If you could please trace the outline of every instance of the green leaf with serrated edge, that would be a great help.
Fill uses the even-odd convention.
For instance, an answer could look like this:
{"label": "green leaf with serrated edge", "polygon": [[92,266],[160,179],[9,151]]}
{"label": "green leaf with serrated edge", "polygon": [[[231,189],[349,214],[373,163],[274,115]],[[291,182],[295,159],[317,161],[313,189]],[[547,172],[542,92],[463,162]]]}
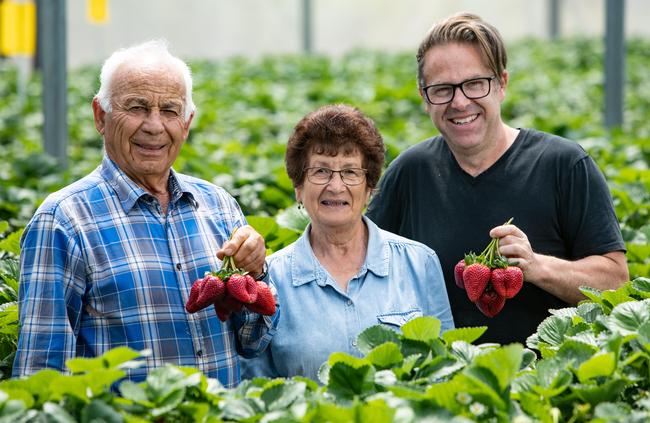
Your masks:
{"label": "green leaf with serrated edge", "polygon": [[387,369],[393,366],[399,365],[403,360],[403,356],[398,345],[392,342],[387,342],[376,347],[367,354],[366,357],[377,369]]}
{"label": "green leaf with serrated edge", "polygon": [[11,233],[4,239],[0,241],[0,251],[5,251],[10,253],[16,256],[20,256],[20,238],[25,228],[23,228]]}
{"label": "green leaf with serrated edge", "polygon": [[626,404],[606,402],[597,405],[594,410],[594,417],[597,419],[601,419],[608,422],[618,421],[623,422],[629,419],[632,408]]}
{"label": "green leaf with serrated edge", "polygon": [[90,358],[79,357],[70,359],[66,361],[66,367],[74,373],[80,373],[103,368],[117,368],[121,365],[129,362],[141,356],[142,354],[127,347],[117,347],[108,351],[100,357]]}
{"label": "green leaf with serrated edge", "polygon": [[312,421],[320,422],[343,423],[356,422],[354,410],[340,405],[327,402],[318,402],[315,407],[315,412]]}
{"label": "green leaf with serrated edge", "polygon": [[442,407],[454,412],[459,413],[462,407],[458,400],[458,395],[468,395],[471,390],[471,385],[458,379],[452,379],[452,380],[431,385],[426,389],[425,394],[430,400]]}
{"label": "green leaf with serrated edge", "polygon": [[464,341],[468,343],[472,343],[478,339],[484,334],[487,329],[487,326],[481,326],[479,327],[466,327],[451,329],[444,332],[441,336],[447,345],[451,345],[454,341]]}
{"label": "green leaf with serrated edge", "polygon": [[360,403],[358,406],[357,415],[359,419],[358,421],[362,422],[393,423],[396,411],[390,407],[382,400],[374,400],[364,403]]}
{"label": "green leaf with serrated edge", "polygon": [[585,361],[577,368],[577,375],[580,382],[584,383],[591,379],[598,377],[607,377],[611,375],[616,368],[616,359],[614,354],[610,352],[596,355]]}
{"label": "green leaf with serrated edge", "polygon": [[146,379],[148,395],[150,400],[155,403],[158,404],[174,391],[185,387],[188,383],[186,375],[177,367],[169,364],[164,367],[156,368],[149,372]]}
{"label": "green leaf with serrated edge", "polygon": [[62,407],[58,404],[50,402],[46,402],[43,406],[43,413],[45,421],[49,421],[59,423],[76,423],[76,420]]}
{"label": "green leaf with serrated edge", "polygon": [[161,416],[177,408],[181,403],[185,397],[186,393],[186,388],[182,387],[174,390],[170,392],[160,401],[156,401],[156,407],[151,410],[152,416],[156,417]]}
{"label": "green leaf with serrated edge", "polygon": [[572,325],[571,319],[567,317],[549,316],[541,322],[537,329],[537,333],[540,342],[544,342],[552,346],[559,346],[563,341],[566,333]]}
{"label": "green leaf with serrated edge", "polygon": [[81,412],[81,423],[94,423],[98,422],[107,423],[120,423],[124,421],[123,417],[111,406],[105,402],[100,400],[93,400],[83,408]]}
{"label": "green leaf with serrated edge", "polygon": [[261,411],[252,399],[226,398],[219,404],[222,411],[222,418],[225,420],[241,421],[253,417]]}
{"label": "green leaf with serrated edge", "polygon": [[127,380],[119,384],[119,390],[121,395],[125,398],[144,405],[151,408],[154,404],[149,401],[145,388],[129,380]]}
{"label": "green leaf with serrated edge", "polygon": [[403,338],[401,344],[401,351],[404,356],[409,356],[419,354],[422,359],[431,353],[431,347],[427,343],[422,341]]}
{"label": "green leaf with serrated edge", "polygon": [[600,403],[611,401],[616,401],[621,393],[625,389],[626,381],[619,379],[611,379],[597,385],[589,384],[585,385],[573,384],[571,388],[574,395],[575,395],[580,399],[594,406]]}
{"label": "green leaf with serrated edge", "polygon": [[339,361],[331,365],[329,372],[329,377],[327,386],[328,392],[340,399],[350,399],[357,395],[366,395],[374,392],[374,368],[369,364],[358,366],[354,366],[342,361]]}
{"label": "green leaf with serrated edge", "polygon": [[602,304],[601,293],[601,291],[595,288],[594,288],[587,286],[581,286],[579,289],[588,299],[596,303]]}
{"label": "green leaf with serrated edge", "polygon": [[301,382],[287,381],[282,384],[278,384],[264,389],[259,397],[265,402],[267,412],[268,411],[279,410],[283,410],[287,408],[295,401],[305,396],[306,384]]}
{"label": "green leaf with serrated edge", "polygon": [[391,386],[385,386],[385,389],[391,392],[396,396],[402,399],[420,401],[428,398],[428,396],[418,387],[411,385],[393,385]]}
{"label": "green leaf with serrated edge", "polygon": [[632,301],[636,301],[636,299],[629,296],[627,290],[623,289],[619,289],[617,290],[607,290],[602,292],[602,298],[609,303],[614,307],[622,303]]}
{"label": "green leaf with serrated edge", "polygon": [[439,338],[441,326],[440,320],[434,317],[428,316],[422,316],[413,319],[401,326],[401,330],[404,337],[413,340],[421,341],[427,343]]}
{"label": "green leaf with serrated edge", "polygon": [[533,365],[537,358],[537,356],[535,352],[527,348],[523,348],[525,349],[522,352],[522,360],[520,366],[520,370],[524,369],[532,365]]}
{"label": "green leaf with serrated edge", "polygon": [[344,352],[335,352],[329,355],[328,364],[331,366],[338,362],[342,362],[351,366],[355,367],[359,367],[371,364],[366,358],[362,358],[356,357]]}
{"label": "green leaf with serrated edge", "polygon": [[470,387],[468,393],[478,401],[484,404],[487,404],[498,409],[503,410],[507,404],[504,392],[499,391],[497,376],[492,373],[489,369],[482,367],[468,367],[461,373],[455,376],[454,379],[459,381]]}
{"label": "green leaf with serrated edge", "polygon": [[401,367],[396,367],[391,370],[395,373],[399,380],[411,380],[411,374],[421,356],[418,354],[415,355],[407,356],[404,360]]}
{"label": "green leaf with serrated edge", "polygon": [[392,342],[398,345],[400,344],[399,334],[395,331],[386,327],[385,325],[375,325],[366,329],[357,336],[357,349],[363,354],[367,354],[374,348],[386,342]]}
{"label": "green leaf with serrated edge", "polygon": [[564,368],[562,364],[557,362],[553,359],[549,360],[544,360],[538,363],[537,370],[537,384],[531,387],[534,392],[545,397],[551,398],[561,394],[563,392],[570,386],[573,376],[571,372]]}
{"label": "green leaf with serrated edge", "polygon": [[605,324],[612,332],[627,335],[636,334],[640,326],[650,320],[650,300],[644,300],[642,301],[628,302],[620,304],[613,309],[607,319]]}
{"label": "green leaf with serrated edge", "polygon": [[291,379],[296,382],[304,383],[306,387],[307,390],[312,392],[318,390],[320,386],[316,382],[309,378],[302,376],[295,376],[291,378]]}
{"label": "green leaf with serrated edge", "polygon": [[456,357],[460,361],[465,364],[469,364],[479,355],[484,351],[481,347],[473,345],[464,341],[455,341],[451,346],[450,353]]}
{"label": "green leaf with serrated edge", "polygon": [[[522,392],[518,401],[522,409],[529,415],[543,423],[557,423],[552,417],[552,405],[546,400],[541,399],[539,396],[531,392]],[[523,419],[521,420],[525,421],[527,420]]]}
{"label": "green leaf with serrated edge", "polygon": [[647,299],[650,298],[650,278],[644,277],[639,277],[630,282],[630,289],[633,294],[638,296],[643,299]]}
{"label": "green leaf with serrated edge", "polygon": [[520,367],[522,357],[523,347],[518,344],[512,344],[487,352],[476,357],[470,367],[471,368],[479,366],[487,369],[497,376],[499,393],[503,391],[509,386]]}
{"label": "green leaf with serrated edge", "polygon": [[7,231],[8,227],[9,229],[9,224],[7,221],[3,220],[4,221],[0,221],[0,234],[2,234]]}
{"label": "green leaf with serrated edge", "polygon": [[577,306],[577,314],[582,317],[583,320],[588,323],[594,323],[598,317],[604,315],[604,312],[601,305],[591,302],[586,302]]}
{"label": "green leaf with serrated edge", "polygon": [[560,347],[554,359],[559,363],[563,363],[567,366],[571,365],[578,366],[589,359],[600,350],[596,347],[573,339],[567,339]]}

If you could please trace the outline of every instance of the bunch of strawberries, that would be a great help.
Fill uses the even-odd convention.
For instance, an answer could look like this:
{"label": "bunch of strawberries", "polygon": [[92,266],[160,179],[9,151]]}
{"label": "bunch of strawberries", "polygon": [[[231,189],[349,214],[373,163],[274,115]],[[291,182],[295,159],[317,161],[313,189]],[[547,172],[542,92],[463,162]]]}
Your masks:
{"label": "bunch of strawberries", "polygon": [[221,269],[217,272],[206,272],[205,276],[194,281],[191,289],[189,298],[185,306],[187,312],[194,313],[203,309],[213,304],[218,318],[222,321],[228,320],[233,312],[239,312],[244,307],[254,312],[265,315],[273,315],[276,310],[275,299],[270,287],[264,281],[257,281],[248,273],[237,268],[232,257],[225,256]]}
{"label": "bunch of strawberries", "polygon": [[[507,258],[499,254],[499,240],[494,238],[478,257],[473,253],[469,253],[454,266],[454,277],[456,285],[466,291],[468,297],[478,308],[482,313],[489,317],[494,317],[503,309],[506,300],[514,297],[521,289],[523,285],[523,272],[519,267],[509,265]],[[504,224],[510,224],[512,219]]]}

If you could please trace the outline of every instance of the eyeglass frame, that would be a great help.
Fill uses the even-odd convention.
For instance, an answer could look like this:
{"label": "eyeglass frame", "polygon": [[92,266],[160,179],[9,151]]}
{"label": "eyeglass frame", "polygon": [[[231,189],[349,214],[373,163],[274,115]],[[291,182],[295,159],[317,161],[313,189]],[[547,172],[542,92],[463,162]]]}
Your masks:
{"label": "eyeglass frame", "polygon": [[[331,182],[333,178],[335,173],[338,173],[341,180],[346,186],[357,186],[362,184],[366,181],[368,170],[363,168],[347,168],[336,170],[323,166],[313,166],[302,169],[307,180],[316,185],[326,185]],[[310,178],[309,171],[309,170],[313,169],[327,169],[330,173],[329,179],[325,182],[315,182]],[[357,170],[363,171],[363,177],[360,182],[355,184],[351,184],[345,181],[342,171]]]}
{"label": "eyeglass frame", "polygon": [[[458,87],[467,99],[474,100],[484,98],[488,96],[491,92],[491,85],[492,81],[496,79],[496,76],[492,76],[490,77],[480,77],[468,79],[456,84],[449,83],[439,84],[434,84],[426,86],[422,90],[428,103],[432,105],[442,105],[447,104],[452,102],[455,97],[456,92]],[[477,81],[478,80],[488,80],[488,89],[486,95],[477,96],[468,96],[463,88],[463,85],[469,82]],[[442,86],[447,86],[452,88],[452,93],[451,97],[448,101],[436,103],[432,102],[429,96],[428,90],[433,87],[440,87]]]}

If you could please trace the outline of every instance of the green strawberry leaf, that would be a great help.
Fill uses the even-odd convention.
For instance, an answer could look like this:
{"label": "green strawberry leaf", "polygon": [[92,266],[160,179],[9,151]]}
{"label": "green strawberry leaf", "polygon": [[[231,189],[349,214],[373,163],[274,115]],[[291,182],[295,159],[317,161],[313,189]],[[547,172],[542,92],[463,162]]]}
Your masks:
{"label": "green strawberry leaf", "polygon": [[442,334],[442,338],[447,345],[451,345],[454,341],[464,341],[468,343],[472,343],[478,339],[484,334],[487,329],[487,326],[482,326],[478,327],[465,327],[452,329],[448,330]]}
{"label": "green strawberry leaf", "polygon": [[626,302],[618,305],[612,310],[608,319],[607,320],[606,325],[612,332],[620,334],[624,336],[637,333],[641,325],[642,325],[650,320],[650,300],[642,300],[644,301]]}
{"label": "green strawberry leaf", "polygon": [[625,388],[626,382],[620,379],[609,379],[611,380],[606,380],[602,383],[597,385],[584,385],[574,384],[571,388],[573,393],[580,399],[594,406],[600,403],[616,401]]}
{"label": "green strawberry leaf", "polygon": [[519,344],[511,344],[482,354],[476,357],[472,364],[467,368],[470,373],[473,368],[480,367],[484,368],[488,370],[497,377],[498,387],[498,392],[503,392],[510,384],[519,370],[522,359],[523,347]]}
{"label": "green strawberry leaf", "polygon": [[434,340],[438,339],[440,334],[441,324],[440,320],[431,316],[422,316],[411,320],[403,325],[401,328],[403,336],[408,339],[420,341],[430,344]]}
{"label": "green strawberry leaf", "polygon": [[584,343],[572,338],[573,339],[567,339],[560,347],[555,358],[559,362],[566,363],[567,366],[571,363],[578,365],[586,361],[599,351],[599,347],[585,343]]}
{"label": "green strawberry leaf", "polygon": [[376,325],[368,328],[361,332],[357,338],[357,349],[363,354],[367,354],[376,347],[386,342],[390,342],[400,345],[399,334],[395,331],[383,325]]}
{"label": "green strawberry leaf", "polygon": [[598,354],[585,361],[578,367],[577,374],[578,378],[581,383],[584,383],[591,379],[598,377],[607,377],[611,375],[616,368],[616,358],[614,354],[610,352],[608,353]]}
{"label": "green strawberry leaf", "polygon": [[327,386],[328,392],[340,399],[351,399],[355,396],[366,395],[374,392],[374,368],[369,364],[358,365],[361,361],[355,362],[351,360],[346,362],[342,361],[338,361],[331,365],[329,371],[329,377]]}
{"label": "green strawberry leaf", "polygon": [[112,407],[102,400],[94,399],[81,410],[81,423],[88,423],[99,422],[110,423],[120,423],[124,421],[123,417]]}
{"label": "green strawberry leaf", "polygon": [[360,416],[358,421],[362,422],[393,423],[396,411],[396,410],[391,407],[383,400],[378,399],[376,400],[372,400],[358,405],[357,416]]}
{"label": "green strawberry leaf", "polygon": [[273,384],[265,388],[261,393],[260,397],[264,402],[268,411],[287,409],[290,405],[300,398],[304,397],[306,390],[306,384],[302,382],[288,381],[284,381],[283,383]]}
{"label": "green strawberry leaf", "polygon": [[644,277],[639,277],[630,282],[632,292],[643,299],[647,299],[650,298],[650,278]]}
{"label": "green strawberry leaf", "polygon": [[376,347],[367,354],[366,358],[378,369],[387,369],[402,363],[404,358],[398,345],[392,342],[387,342]]}
{"label": "green strawberry leaf", "polygon": [[537,334],[539,338],[539,342],[544,342],[552,346],[559,346],[563,341],[566,333],[571,326],[572,323],[570,318],[566,317],[554,316],[552,315],[543,320],[538,327]]}

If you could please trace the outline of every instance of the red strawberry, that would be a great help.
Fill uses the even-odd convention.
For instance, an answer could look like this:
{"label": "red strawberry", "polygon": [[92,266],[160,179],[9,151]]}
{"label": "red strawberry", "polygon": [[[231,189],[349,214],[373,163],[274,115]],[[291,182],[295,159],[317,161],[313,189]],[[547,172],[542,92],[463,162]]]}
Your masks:
{"label": "red strawberry", "polygon": [[523,273],[519,267],[513,266],[507,266],[509,267],[493,269],[491,277],[491,282],[496,292],[507,299],[513,298],[521,289],[523,285]]}
{"label": "red strawberry", "polygon": [[185,306],[187,313],[193,313],[197,312],[200,308],[198,306],[197,301],[202,286],[204,282],[203,277],[194,281],[191,289],[189,298]]}
{"label": "red strawberry", "polygon": [[504,306],[506,299],[502,296],[492,289],[486,289],[475,303],[476,305],[483,314],[489,317],[494,317],[501,311]]}
{"label": "red strawberry", "polygon": [[257,295],[257,284],[254,278],[250,275],[232,274],[228,280],[227,285],[227,290],[230,295],[243,303],[248,304],[255,302]]}
{"label": "red strawberry", "polygon": [[251,304],[247,304],[247,308],[252,311],[264,315],[273,315],[276,310],[276,306],[275,299],[271,290],[269,286],[265,283],[261,281],[257,281],[258,290],[257,291],[257,298],[255,302]]}
{"label": "red strawberry", "polygon": [[466,266],[463,272],[463,277],[464,285],[468,298],[473,302],[477,301],[485,289],[490,279],[491,272],[489,267],[480,263],[475,263],[468,266]]}
{"label": "red strawberry", "polygon": [[216,301],[215,301],[214,305],[217,315],[221,321],[225,321],[229,319],[232,313],[242,311],[243,303],[228,294],[226,295]]}
{"label": "red strawberry", "polygon": [[457,286],[462,289],[465,289],[463,278],[463,273],[466,266],[465,260],[463,259],[462,259],[455,265],[454,270],[454,279]]}
{"label": "red strawberry", "polygon": [[225,292],[225,286],[223,282],[219,277],[209,274],[204,277],[204,281],[200,289],[199,295],[196,302],[199,311],[200,310],[210,305],[223,296]]}

